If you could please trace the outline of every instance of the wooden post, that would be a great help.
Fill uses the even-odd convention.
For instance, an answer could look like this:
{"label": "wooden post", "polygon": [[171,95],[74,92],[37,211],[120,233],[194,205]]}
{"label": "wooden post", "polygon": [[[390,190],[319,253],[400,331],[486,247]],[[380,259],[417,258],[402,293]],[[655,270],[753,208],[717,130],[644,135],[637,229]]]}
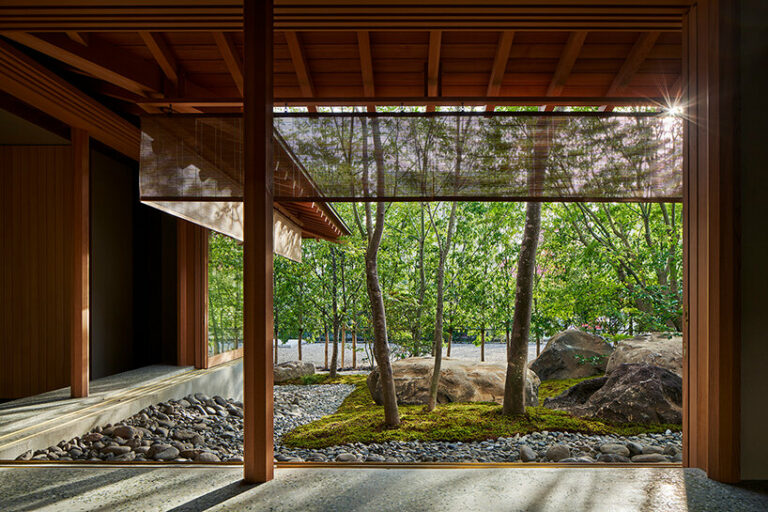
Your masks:
{"label": "wooden post", "polygon": [[327,370],[328,368],[328,358],[329,338],[329,334],[327,330],[325,332],[325,340],[324,361],[324,366]]}
{"label": "wooden post", "polygon": [[76,398],[89,396],[89,358],[90,296],[89,269],[90,247],[90,163],[89,136],[83,129],[72,128],[71,137],[73,160],[73,188],[72,192],[73,218],[73,249],[72,324],[70,373],[71,396]]}
{"label": "wooden post", "polygon": [[244,480],[249,483],[267,482],[274,477],[273,446],[273,386],[272,345],[269,341],[273,333],[273,274],[272,116],[273,102],[272,95],[273,5],[271,0],[256,1],[246,0],[244,4],[244,40],[245,44],[244,77],[244,137],[246,141],[244,153],[244,423]]}
{"label": "wooden post", "polygon": [[341,349],[341,364],[340,368],[343,369],[345,365],[345,347],[346,333],[345,328],[341,328],[341,343],[340,347]]}
{"label": "wooden post", "polygon": [[485,330],[483,327],[481,330],[481,362],[485,362]]}
{"label": "wooden post", "polygon": [[356,330],[353,330],[352,347],[352,366],[353,370],[357,368],[356,355],[357,341]]}
{"label": "wooden post", "polygon": [[739,222],[739,202],[738,75],[738,29],[735,24],[738,19],[738,3],[721,0],[700,0],[683,17],[683,104],[686,109],[684,121],[683,180],[684,319],[683,324],[683,466],[705,469],[709,478],[725,482],[737,482],[740,477],[740,357]]}

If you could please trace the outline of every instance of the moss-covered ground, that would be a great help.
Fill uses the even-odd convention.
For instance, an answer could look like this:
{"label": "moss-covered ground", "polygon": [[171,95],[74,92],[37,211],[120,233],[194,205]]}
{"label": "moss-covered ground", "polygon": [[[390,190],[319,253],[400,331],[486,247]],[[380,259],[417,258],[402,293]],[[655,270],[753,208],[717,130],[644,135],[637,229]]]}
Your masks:
{"label": "moss-covered ground", "polygon": [[[358,442],[365,443],[379,443],[393,440],[404,441],[477,441],[547,430],[602,434],[635,435],[641,433],[658,433],[670,429],[674,431],[680,430],[680,425],[614,424],[574,417],[564,412],[547,409],[543,407],[528,407],[524,416],[510,418],[502,415],[500,404],[483,402],[467,403],[454,403],[438,405],[434,412],[425,413],[422,405],[400,406],[401,424],[399,428],[389,429],[383,425],[383,407],[375,404],[367,388],[365,375],[346,375],[331,379],[326,375],[318,375],[295,380],[291,384],[323,384],[342,383],[355,385],[355,389],[344,401],[336,413],[297,428],[283,437],[283,444],[290,447],[317,448]],[[560,381],[542,381],[539,393],[540,400],[554,396],[583,379],[571,379]]]}

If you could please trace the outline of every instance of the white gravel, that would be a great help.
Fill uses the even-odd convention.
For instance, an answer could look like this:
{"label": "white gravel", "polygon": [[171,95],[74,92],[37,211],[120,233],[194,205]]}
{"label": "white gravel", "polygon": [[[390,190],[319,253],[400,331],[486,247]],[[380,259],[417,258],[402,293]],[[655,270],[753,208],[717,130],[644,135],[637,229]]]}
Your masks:
{"label": "white gravel", "polygon": [[[324,343],[306,343],[302,342],[302,360],[313,363],[318,368],[323,368],[325,364],[325,348]],[[451,357],[463,359],[480,360],[480,347],[470,343],[453,343],[451,349]],[[506,361],[506,345],[499,343],[487,343],[485,347],[485,360],[491,362],[498,362],[502,363]],[[298,360],[298,349],[296,345],[296,340],[289,340],[288,344],[278,344],[278,356],[279,362],[293,361]],[[368,367],[370,363],[366,356],[362,343],[358,343],[357,362],[358,367]],[[348,343],[345,349],[345,368],[352,368],[352,345]],[[528,360],[530,361],[536,358],[536,343],[529,343]],[[447,350],[445,346],[442,354],[447,357]],[[329,344],[329,362],[332,348]],[[395,347],[391,345],[389,350],[393,353]],[[339,365],[341,365],[341,353],[339,353]],[[541,342],[542,351],[545,343]]]}

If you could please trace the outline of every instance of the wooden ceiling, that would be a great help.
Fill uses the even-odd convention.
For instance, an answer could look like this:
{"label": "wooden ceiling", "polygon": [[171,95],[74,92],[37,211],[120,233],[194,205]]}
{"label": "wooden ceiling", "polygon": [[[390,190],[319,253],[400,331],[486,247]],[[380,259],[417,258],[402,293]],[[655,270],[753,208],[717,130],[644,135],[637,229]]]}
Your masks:
{"label": "wooden ceiling", "polygon": [[[614,105],[652,103],[679,92],[681,77],[681,35],[679,31],[576,31],[412,30],[408,31],[276,31],[274,41],[274,95],[276,105],[326,105],[397,104],[420,105],[451,104],[480,105],[516,104],[569,105]],[[84,82],[88,92],[96,96],[107,96],[125,101],[126,112],[136,103],[149,113],[170,105],[176,112],[211,112],[240,111],[243,85],[243,38],[241,32],[187,32],[110,31],[51,33],[6,32],[2,35],[25,48],[59,61],[62,71],[72,71],[91,79]]]}

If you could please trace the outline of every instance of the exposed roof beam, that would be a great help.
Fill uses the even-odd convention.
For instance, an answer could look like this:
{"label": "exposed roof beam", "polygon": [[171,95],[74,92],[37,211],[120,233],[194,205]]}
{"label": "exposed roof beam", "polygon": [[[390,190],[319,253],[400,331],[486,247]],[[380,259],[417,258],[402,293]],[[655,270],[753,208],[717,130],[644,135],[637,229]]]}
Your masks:
{"label": "exposed roof beam", "polygon": [[607,91],[605,96],[612,96],[616,94],[626,87],[650,53],[660,35],[659,31],[642,33],[633,46],[628,56]]}
{"label": "exposed roof beam", "polygon": [[[315,96],[315,91],[308,65],[306,61],[301,43],[298,34],[294,31],[285,31],[285,36],[301,92],[306,97],[311,98]],[[311,111],[317,111],[313,105],[307,108]]]}
{"label": "exposed roof beam", "polygon": [[[490,97],[494,96],[498,96],[506,69],[514,36],[514,31],[504,31],[500,34],[497,46],[486,95]],[[486,106],[486,110],[493,111],[495,106],[490,104]]]}
{"label": "exposed roof beam", "polygon": [[[552,79],[545,94],[547,96],[560,96],[560,95],[577,59],[587,35],[587,31],[575,31],[570,34],[562,53]],[[554,105],[545,105],[543,110],[550,111],[554,109]]]}
{"label": "exposed roof beam", "polygon": [[440,60],[442,33],[440,30],[430,31],[429,40],[427,76],[427,96],[437,96],[439,92],[438,90],[439,80]]}
{"label": "exposed roof beam", "polygon": [[366,97],[371,97],[375,95],[373,68],[372,61],[369,31],[358,31],[357,34],[361,68],[363,83],[363,95]]}
{"label": "exposed roof beam", "polygon": [[66,34],[71,40],[76,42],[84,46],[88,46],[87,35],[86,33],[82,33],[73,31],[67,31]]}
{"label": "exposed roof beam", "polygon": [[[643,32],[635,42],[626,59],[606,92],[606,96],[612,96],[617,94],[626,87],[649,55],[660,35],[659,31]],[[604,110],[608,111],[612,110],[612,106],[608,105],[603,105],[600,110]]]}
{"label": "exposed roof beam", "polygon": [[178,85],[179,78],[178,67],[176,60],[163,35],[160,33],[144,31],[140,31],[139,34],[142,39],[160,68],[171,83]]}
{"label": "exposed roof beam", "polygon": [[[523,97],[476,97],[468,96],[450,97],[446,96],[434,97],[357,97],[346,96],[342,97],[317,97],[313,98],[297,97],[274,97],[274,106],[306,106],[307,104],[321,106],[345,106],[354,105],[361,106],[394,105],[421,106],[429,104],[457,106],[461,105],[476,106],[489,104],[504,105],[537,106],[549,103],[554,105],[573,106],[597,106],[603,104],[622,106],[651,106],[660,104],[663,98],[657,97],[605,97],[601,96],[583,97],[565,96],[549,98],[543,96]],[[242,98],[204,97],[197,98],[185,97],[178,98],[142,99],[136,103],[161,107],[185,105],[203,108],[240,108],[243,104]]]}
{"label": "exposed roof beam", "polygon": [[217,46],[234,81],[241,95],[244,91],[243,64],[242,59],[235,46],[230,33],[220,32],[214,32],[213,36]]}
{"label": "exposed roof beam", "polygon": [[[440,52],[441,54],[442,31],[438,30],[431,30],[429,38],[428,58],[427,69],[427,96],[431,97],[438,96],[439,92]],[[435,111],[435,105],[431,104],[427,106],[427,111],[431,112]]]}
{"label": "exposed roof beam", "polygon": [[70,126],[86,130],[90,136],[136,161],[139,157],[140,137],[139,129],[85,94],[9,44],[0,39],[0,89],[37,109]]}
{"label": "exposed roof beam", "polygon": [[142,96],[162,91],[162,79],[160,69],[151,63],[134,57],[103,41],[96,42],[91,36],[90,45],[85,47],[62,34],[39,36],[18,32],[7,32],[2,34],[14,41],[69,65],[94,77],[118,86]]}

